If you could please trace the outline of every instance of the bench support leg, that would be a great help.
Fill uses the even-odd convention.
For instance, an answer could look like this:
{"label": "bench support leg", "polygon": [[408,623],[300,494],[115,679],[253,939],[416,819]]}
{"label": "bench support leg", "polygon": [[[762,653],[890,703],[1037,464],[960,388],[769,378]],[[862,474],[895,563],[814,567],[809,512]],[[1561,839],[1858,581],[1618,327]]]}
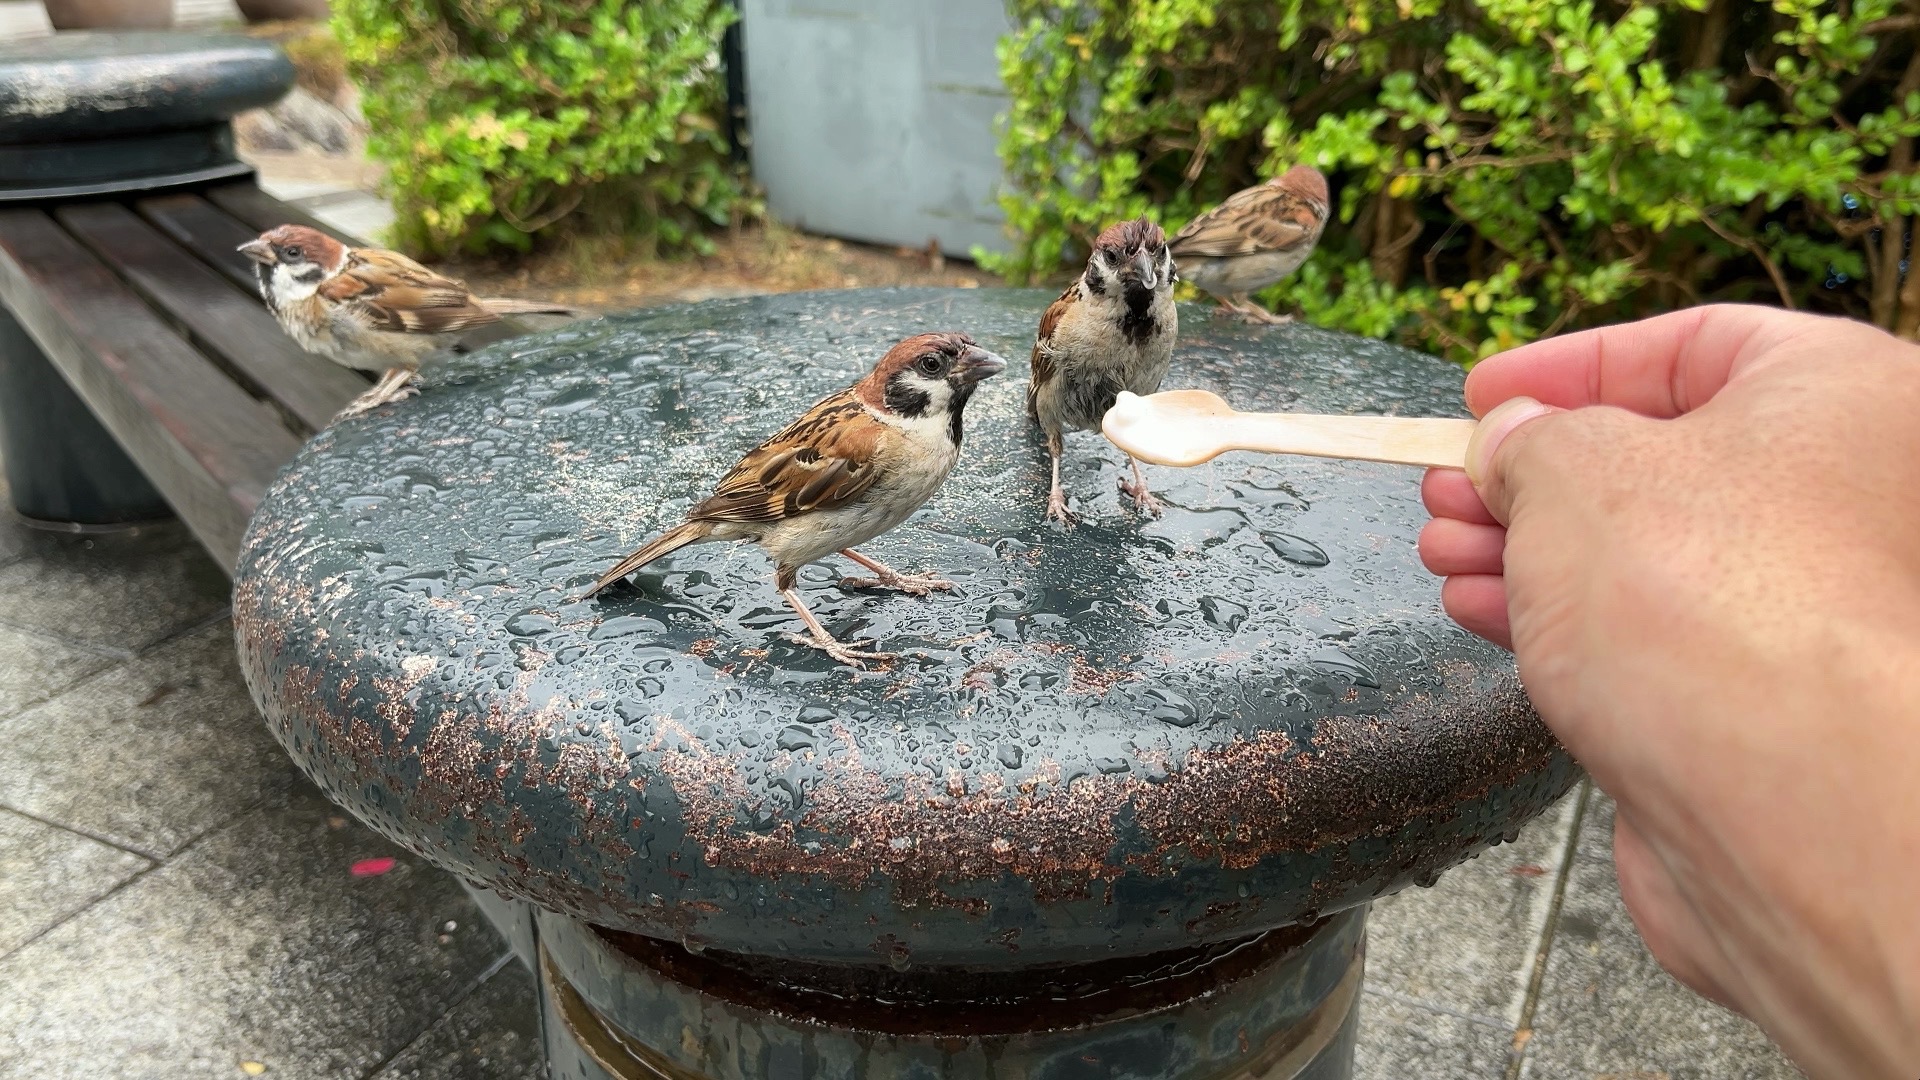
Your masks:
{"label": "bench support leg", "polygon": [[0,305],[0,451],[14,508],[29,524],[64,531],[94,531],[129,526],[172,516],[166,502],[97,420],[8,309]]}

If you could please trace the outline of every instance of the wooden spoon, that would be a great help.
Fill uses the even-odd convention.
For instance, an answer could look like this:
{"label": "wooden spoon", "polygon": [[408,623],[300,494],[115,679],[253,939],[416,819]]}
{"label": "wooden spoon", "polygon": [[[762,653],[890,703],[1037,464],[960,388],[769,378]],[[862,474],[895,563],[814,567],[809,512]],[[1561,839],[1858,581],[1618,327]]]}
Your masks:
{"label": "wooden spoon", "polygon": [[1460,419],[1237,412],[1216,394],[1198,389],[1161,392],[1144,397],[1123,391],[1103,419],[1103,433],[1119,448],[1138,459],[1155,464],[1182,467],[1196,466],[1232,449],[1435,467],[1464,468],[1466,449],[1477,421]]}

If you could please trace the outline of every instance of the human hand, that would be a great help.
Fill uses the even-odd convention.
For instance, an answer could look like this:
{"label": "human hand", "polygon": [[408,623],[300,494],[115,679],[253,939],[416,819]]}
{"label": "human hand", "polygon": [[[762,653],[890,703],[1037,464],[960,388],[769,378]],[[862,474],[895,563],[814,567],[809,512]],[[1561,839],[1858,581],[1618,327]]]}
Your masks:
{"label": "human hand", "polygon": [[1815,1078],[1920,1078],[1920,762],[1920,350],[1863,324],[1760,308],[1710,307],[1537,343],[1482,362],[1467,379],[1468,406],[1485,419],[1469,453],[1469,472],[1431,471],[1422,490],[1433,517],[1420,542],[1427,567],[1444,577],[1443,603],[1465,627],[1515,649],[1522,679],[1545,721],[1619,805],[1614,851],[1626,904],[1656,957],[1687,985],[1750,1016]]}

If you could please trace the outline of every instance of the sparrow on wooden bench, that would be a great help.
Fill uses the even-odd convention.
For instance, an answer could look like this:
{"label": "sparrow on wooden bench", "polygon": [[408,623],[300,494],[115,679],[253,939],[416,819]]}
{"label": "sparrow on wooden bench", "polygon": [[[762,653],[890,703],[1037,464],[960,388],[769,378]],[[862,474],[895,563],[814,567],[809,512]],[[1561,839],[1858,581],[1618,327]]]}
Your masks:
{"label": "sparrow on wooden bench", "polygon": [[1283,175],[1238,192],[1213,209],[1193,219],[1174,236],[1170,246],[1184,278],[1219,300],[1222,307],[1250,321],[1280,324],[1290,321],[1291,316],[1275,315],[1250,302],[1248,295],[1284,279],[1307,261],[1322,233],[1330,212],[1329,193],[1325,177],[1311,166],[1296,165]]}
{"label": "sparrow on wooden bench", "polygon": [[314,228],[283,224],[238,248],[255,263],[262,296],[284,330],[303,348],[352,369],[384,373],[377,383],[335,416],[343,420],[416,393],[411,384],[423,363],[454,348],[458,332],[499,320],[502,314],[573,314],[572,309],[546,302],[474,297],[462,282],[442,276],[397,252],[372,248],[350,248]]}
{"label": "sparrow on wooden bench", "polygon": [[916,596],[953,585],[934,576],[903,574],[852,549],[900,524],[939,489],[959,458],[963,410],[980,382],[1004,369],[1004,362],[959,333],[932,333],[898,342],[861,381],[816,403],[798,419],[751,451],[722,478],[712,494],[691,508],[685,521],[620,561],[582,595],[588,598],[651,562],[692,543],[742,540],[759,545],[775,562],[775,587],[807,626],[811,637],[788,636],[856,668],[897,655],[859,649],[870,642],[840,643],[816,619],[795,587],[799,569],[836,551],[873,573],[874,578],[843,580],[842,586],[894,588]]}
{"label": "sparrow on wooden bench", "polygon": [[[1174,261],[1160,227],[1143,218],[1110,226],[1097,237],[1084,272],[1043,314],[1033,348],[1027,401],[1029,415],[1041,426],[1052,462],[1052,479],[1046,515],[1067,524],[1073,522],[1059,474],[1065,430],[1100,430],[1102,418],[1122,389],[1144,396],[1156,392],[1168,370],[1178,325],[1172,290],[1177,279]],[[1121,481],[1121,488],[1145,511],[1156,512],[1161,508],[1150,492],[1137,462],[1129,458],[1133,479]]]}

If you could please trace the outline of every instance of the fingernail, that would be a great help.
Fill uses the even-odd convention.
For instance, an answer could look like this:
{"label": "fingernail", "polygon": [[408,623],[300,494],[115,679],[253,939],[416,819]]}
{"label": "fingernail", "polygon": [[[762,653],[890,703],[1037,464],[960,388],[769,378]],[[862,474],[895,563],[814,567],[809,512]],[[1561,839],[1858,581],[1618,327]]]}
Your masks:
{"label": "fingernail", "polygon": [[1490,473],[1493,460],[1500,446],[1511,433],[1523,424],[1558,411],[1530,397],[1515,397],[1503,403],[1490,412],[1480,421],[1471,438],[1466,453],[1466,471],[1470,480],[1479,487]]}

